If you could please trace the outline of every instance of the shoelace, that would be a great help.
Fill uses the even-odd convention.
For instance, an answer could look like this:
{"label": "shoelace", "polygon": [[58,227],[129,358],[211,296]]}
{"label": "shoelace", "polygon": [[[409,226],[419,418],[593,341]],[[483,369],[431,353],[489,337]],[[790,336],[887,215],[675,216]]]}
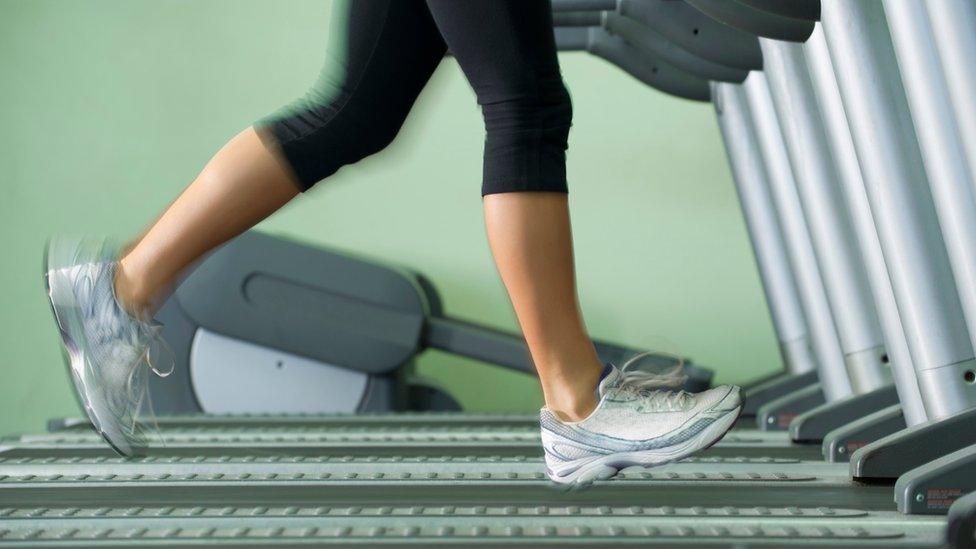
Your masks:
{"label": "shoelace", "polygon": [[[173,352],[162,336],[162,325],[154,323],[152,324],[147,323],[141,328],[144,329],[147,343],[144,358],[151,371],[157,376],[161,378],[166,378],[174,372],[175,368],[175,362],[173,358]],[[161,369],[157,368],[159,362],[168,363],[168,369]]]}
{"label": "shoelace", "polygon": [[635,356],[627,361],[620,369],[620,378],[617,383],[618,388],[627,387],[642,390],[661,388],[674,389],[681,387],[688,377],[684,373],[684,362],[679,358],[675,364],[666,370],[662,371],[652,371],[641,369],[632,369],[642,359],[652,354],[651,352],[645,352]]}
{"label": "shoelace", "polygon": [[691,395],[683,390],[675,390],[682,386],[687,377],[683,372],[683,361],[679,360],[671,367],[663,371],[653,371],[632,368],[643,358],[649,356],[651,352],[646,352],[637,355],[626,362],[620,369],[620,376],[613,390],[620,393],[628,394],[641,399],[645,408],[649,408],[654,411],[677,411],[685,408]]}
{"label": "shoelace", "polygon": [[[161,335],[162,325],[140,319],[131,315],[121,306],[113,292],[105,299],[92,299],[92,308],[98,307],[97,317],[106,323],[103,338],[117,337],[122,339],[131,346],[142,350],[139,360],[144,361],[153,373],[160,378],[164,378],[172,374],[175,369],[175,364],[172,351]],[[114,277],[114,266],[107,269],[101,276]],[[158,362],[168,363],[168,368],[159,368]],[[88,283],[94,286],[89,274]]]}
{"label": "shoelace", "polygon": [[645,410],[674,412],[683,410],[687,407],[690,394],[684,391],[678,391],[656,390],[648,393],[644,396],[642,404]]}

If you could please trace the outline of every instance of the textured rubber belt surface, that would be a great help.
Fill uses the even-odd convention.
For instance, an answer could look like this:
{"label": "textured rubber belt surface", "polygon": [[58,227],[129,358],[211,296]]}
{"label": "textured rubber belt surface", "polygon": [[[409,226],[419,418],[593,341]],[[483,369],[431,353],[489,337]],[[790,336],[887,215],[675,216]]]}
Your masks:
{"label": "textured rubber belt surface", "polygon": [[[52,456],[9,458],[0,458],[0,474],[14,477],[64,475],[154,475],[213,474],[301,474],[305,475],[330,474],[424,474],[433,472],[442,474],[467,473],[535,474],[543,472],[544,466],[540,457],[509,457],[466,456],[462,457],[420,457],[408,458],[400,456],[340,457],[277,456],[245,456],[205,456],[125,458],[115,457],[60,457]],[[752,475],[780,475],[800,479],[827,479],[846,480],[849,474],[847,464],[834,464],[822,462],[805,462],[794,459],[746,458],[715,458],[695,457],[654,468],[652,473]],[[646,472],[643,468],[633,467],[629,472]]]}
{"label": "textured rubber belt surface", "polygon": [[[538,430],[539,418],[537,414],[473,414],[453,412],[422,412],[418,413],[383,413],[306,415],[218,414],[195,414],[158,416],[154,419],[161,430],[203,428],[210,429],[243,428],[277,429],[286,428],[374,428],[389,429],[401,427],[410,428],[500,428]],[[54,432],[90,432],[89,422],[81,418],[63,418],[48,421],[48,430]],[[784,433],[756,430],[754,425],[732,431],[736,435],[765,439],[769,437],[788,441],[788,435]]]}
{"label": "textured rubber belt surface", "polygon": [[0,478],[0,506],[10,504],[48,506],[71,502],[77,505],[278,505],[473,505],[478,504],[573,505],[613,503],[620,505],[726,506],[757,505],[772,507],[796,505],[849,507],[873,510],[894,510],[891,486],[860,486],[839,478],[821,478],[798,471],[794,474],[717,472],[625,472],[610,480],[596,483],[591,489],[572,491],[557,490],[540,471],[531,472],[518,467],[508,471],[496,468],[449,472],[374,471],[364,467],[361,471],[273,472],[257,468],[252,472],[235,468],[222,472],[208,465],[197,472],[189,465],[178,472],[161,472],[136,468],[123,474],[113,472],[32,474],[25,470],[19,473],[5,467]]}
{"label": "textured rubber belt surface", "polygon": [[44,547],[57,542],[79,546],[95,546],[129,542],[143,544],[169,543],[190,545],[197,543],[232,545],[247,543],[383,543],[421,545],[437,543],[556,544],[656,543],[664,545],[728,541],[795,545],[799,542],[895,546],[935,546],[944,527],[944,518],[906,518],[896,513],[842,508],[697,507],[584,505],[580,506],[385,506],[256,506],[18,507],[0,508],[0,542]]}
{"label": "textured rubber belt surface", "polygon": [[[421,413],[380,413],[295,415],[233,414],[197,414],[157,416],[156,421],[160,428],[182,428],[202,426],[218,427],[317,426],[363,426],[376,425],[385,427],[402,426],[408,427],[433,426],[501,426],[530,428],[538,428],[539,419],[537,414],[478,414],[451,412],[423,412]],[[89,430],[89,421],[81,418],[66,418],[49,421],[48,426],[51,431]]]}
{"label": "textured rubber belt surface", "polygon": [[[401,425],[385,426],[381,425],[297,426],[290,425],[282,426],[273,425],[253,426],[221,426],[197,425],[185,427],[174,427],[160,426],[159,430],[166,439],[178,440],[196,437],[203,439],[231,438],[241,440],[259,440],[271,437],[282,439],[329,439],[340,438],[369,440],[378,438],[386,440],[414,439],[425,440],[440,438],[482,440],[539,440],[539,425],[528,427],[451,425],[423,425],[414,427]],[[787,433],[780,431],[739,430],[730,432],[719,443],[792,445]],[[20,435],[19,439],[26,441],[49,441],[66,442],[98,439],[98,435],[89,429],[60,431],[49,433]]]}
{"label": "textured rubber belt surface", "polygon": [[[186,437],[165,437],[164,441],[154,443],[149,449],[149,455],[168,456],[242,456],[263,455],[296,456],[493,456],[501,457],[541,456],[543,452],[539,440],[487,439],[470,440],[463,437],[389,437],[385,435],[318,437],[261,436],[257,437],[215,437],[194,435]],[[86,436],[81,438],[60,438],[48,440],[8,439],[0,442],[0,457],[72,456],[110,456],[115,454],[103,442],[93,437]],[[714,445],[699,455],[711,457],[759,457],[822,460],[819,446],[787,446],[771,443],[747,443],[725,442]]]}

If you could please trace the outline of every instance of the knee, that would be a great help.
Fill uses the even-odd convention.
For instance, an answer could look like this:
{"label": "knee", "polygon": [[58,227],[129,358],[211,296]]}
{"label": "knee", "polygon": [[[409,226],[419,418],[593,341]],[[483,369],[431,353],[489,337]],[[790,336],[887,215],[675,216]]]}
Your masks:
{"label": "knee", "polygon": [[572,122],[573,113],[571,100],[567,90],[561,83],[557,86],[531,93],[519,93],[505,99],[483,104],[486,131],[489,139],[495,137],[508,138],[527,137],[531,135],[550,135],[558,140],[559,136],[567,136]]}
{"label": "knee", "polygon": [[514,95],[508,100],[483,103],[486,131],[483,195],[499,193],[528,191],[567,192],[565,165],[569,131],[573,114],[570,96],[561,83],[558,87],[543,94]]}
{"label": "knee", "polygon": [[269,118],[267,122],[268,128],[276,140],[282,154],[291,166],[301,184],[306,190],[319,181],[331,175],[344,166],[353,164],[384,149],[394,141],[406,117],[406,113],[396,108],[396,104],[373,101],[355,95],[328,100],[319,100],[306,97]]}

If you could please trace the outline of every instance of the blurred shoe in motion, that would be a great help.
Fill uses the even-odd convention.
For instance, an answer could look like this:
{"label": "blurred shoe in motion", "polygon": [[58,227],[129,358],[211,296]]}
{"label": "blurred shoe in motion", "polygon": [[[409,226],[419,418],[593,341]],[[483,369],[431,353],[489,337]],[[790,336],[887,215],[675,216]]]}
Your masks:
{"label": "blurred shoe in motion", "polygon": [[48,242],[45,257],[45,283],[52,308],[64,346],[69,370],[78,398],[94,427],[113,449],[125,457],[144,453],[151,429],[141,422],[142,417],[152,417],[151,405],[148,399],[148,371],[164,377],[170,373],[158,370],[150,363],[150,353],[155,350],[160,326],[129,314],[116,298],[115,281],[117,251],[101,239],[56,237]]}

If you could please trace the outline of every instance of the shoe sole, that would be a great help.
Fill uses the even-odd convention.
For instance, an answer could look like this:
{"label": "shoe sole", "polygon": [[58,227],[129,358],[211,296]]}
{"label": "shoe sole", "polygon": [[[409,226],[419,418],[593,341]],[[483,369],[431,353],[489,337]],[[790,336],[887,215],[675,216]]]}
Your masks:
{"label": "shoe sole", "polygon": [[52,312],[56,322],[63,345],[62,349],[68,374],[73,383],[78,401],[95,430],[115,452],[124,457],[136,455],[136,450],[127,452],[107,433],[98,417],[88,396],[86,386],[78,371],[84,371],[86,359],[84,351],[76,342],[84,340],[80,310],[73,292],[55,271],[74,265],[71,261],[66,259],[70,254],[66,250],[67,240],[61,239],[57,241],[49,240],[45,246],[43,269],[43,277]]}
{"label": "shoe sole", "polygon": [[618,453],[601,456],[582,465],[571,473],[562,477],[549,478],[558,485],[569,488],[587,486],[598,480],[606,480],[614,476],[622,469],[635,466],[652,467],[665,465],[685,458],[708,449],[724,437],[738,419],[742,411],[743,405],[739,391],[732,391],[709,410],[715,410],[729,405],[729,398],[738,401],[734,408],[729,408],[727,412],[694,437],[677,445],[651,450]]}

